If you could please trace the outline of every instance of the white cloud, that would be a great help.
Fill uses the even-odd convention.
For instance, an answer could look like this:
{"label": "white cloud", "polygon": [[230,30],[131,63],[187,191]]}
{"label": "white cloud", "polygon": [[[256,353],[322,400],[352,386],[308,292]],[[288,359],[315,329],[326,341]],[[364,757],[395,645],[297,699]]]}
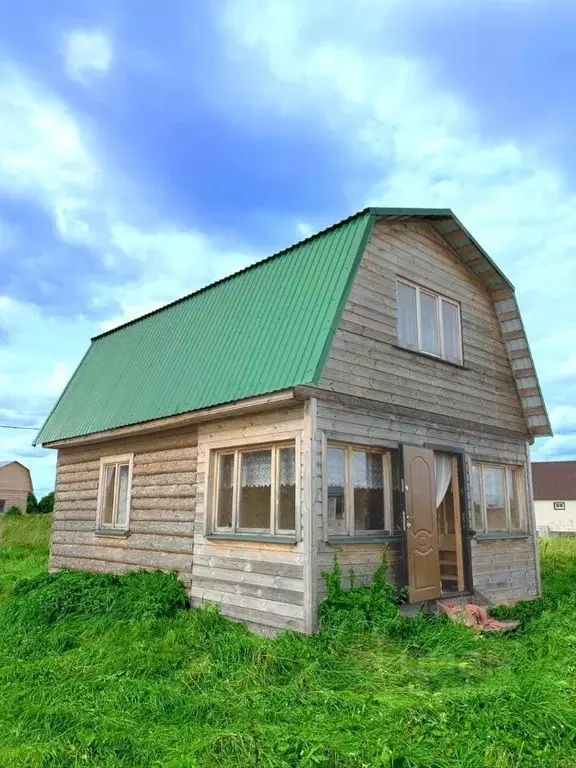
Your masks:
{"label": "white cloud", "polygon": [[113,56],[113,48],[111,38],[101,30],[84,30],[78,29],[70,32],[65,35],[62,48],[66,72],[73,79],[83,84],[89,83],[92,79],[106,75],[112,66]]}
{"label": "white cloud", "polygon": [[314,231],[312,227],[309,223],[301,221],[296,222],[296,228],[297,234],[299,238],[305,238],[313,234]]}
{"label": "white cloud", "polygon": [[[0,376],[0,424],[12,424],[35,427],[41,424],[51,406],[64,387],[71,372],[85,350],[90,333],[91,324],[78,318],[64,319],[45,317],[38,308],[27,303],[0,296],[0,316],[8,340],[2,346],[2,372]],[[36,431],[0,428],[0,460],[19,460],[31,469],[35,487],[44,494],[53,488],[55,465],[55,452],[31,447]]]}
{"label": "white cloud", "polygon": [[[85,286],[88,297],[86,311],[103,310],[114,302],[121,308],[118,314],[103,324],[106,329],[174,299],[243,266],[255,257],[221,248],[196,231],[185,230],[149,211],[139,189],[102,161],[94,138],[61,100],[8,63],[0,68],[0,192],[43,208],[62,242],[88,245],[106,267],[132,277],[105,281],[87,273]],[[0,372],[0,423],[40,425],[91,341],[90,337],[103,329],[97,320],[81,316],[57,318],[45,316],[37,306],[2,295],[0,284],[0,329],[2,333],[2,364]],[[54,482],[54,453],[30,448],[35,432],[0,429],[0,460],[16,458],[31,467],[35,484],[46,492]],[[10,245],[15,234],[0,221],[0,247]]]}
{"label": "white cloud", "polygon": [[[228,32],[231,54],[241,63],[252,102],[266,100],[271,108],[311,120],[348,145],[375,169],[382,168],[380,180],[371,181],[362,197],[348,200],[350,212],[368,205],[400,207],[451,207],[514,282],[542,380],[552,381],[554,369],[569,375],[573,370],[573,344],[565,341],[576,338],[576,317],[573,312],[573,287],[576,283],[576,197],[569,192],[560,169],[553,167],[534,147],[512,140],[484,139],[476,122],[473,106],[440,86],[435,80],[435,70],[415,55],[401,55],[387,34],[386,17],[395,3],[364,0],[363,13],[354,15],[347,4],[321,0],[312,7],[304,0],[230,0],[223,21]],[[368,17],[379,34],[379,47],[365,44],[370,32],[361,19]],[[553,399],[569,397],[565,390]],[[549,443],[549,450],[559,443]]]}

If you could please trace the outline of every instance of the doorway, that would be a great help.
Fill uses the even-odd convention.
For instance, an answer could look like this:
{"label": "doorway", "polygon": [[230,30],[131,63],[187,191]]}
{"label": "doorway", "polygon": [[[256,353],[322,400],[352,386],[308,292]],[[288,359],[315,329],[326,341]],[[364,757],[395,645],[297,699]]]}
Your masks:
{"label": "doorway", "polygon": [[410,603],[450,596],[464,591],[466,586],[461,507],[459,456],[443,451],[436,451],[418,446],[403,445],[403,465],[405,511],[404,518],[406,575]]}
{"label": "doorway", "polygon": [[435,453],[437,517],[440,574],[442,595],[447,597],[451,594],[464,592],[465,588],[464,559],[462,537],[458,460],[458,456],[444,453]]}

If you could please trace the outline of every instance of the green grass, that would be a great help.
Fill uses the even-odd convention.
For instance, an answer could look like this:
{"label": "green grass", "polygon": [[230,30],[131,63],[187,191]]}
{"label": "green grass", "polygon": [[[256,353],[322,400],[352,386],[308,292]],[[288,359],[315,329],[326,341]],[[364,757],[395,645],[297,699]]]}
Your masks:
{"label": "green grass", "polygon": [[48,544],[50,532],[51,515],[26,515],[19,517],[5,517],[1,523],[0,534],[0,601],[4,600],[18,579],[35,576],[45,571],[49,549]]}
{"label": "green grass", "polygon": [[39,517],[6,520],[1,553],[0,587],[4,595],[19,574],[37,577],[30,582],[21,582],[0,607],[0,767],[157,766],[164,768],[271,766],[322,766],[338,768],[412,768],[540,766],[548,768],[576,766],[576,539],[551,539],[543,544],[544,599],[501,612],[523,616],[522,631],[510,636],[482,636],[444,620],[400,619],[388,607],[385,618],[366,626],[371,598],[365,591],[344,600],[349,606],[327,612],[327,628],[312,639],[286,632],[275,639],[255,637],[209,608],[188,612],[181,607],[182,594],[175,580],[166,575],[137,573],[123,578],[65,573],[47,577],[37,574],[45,567],[47,520]]}

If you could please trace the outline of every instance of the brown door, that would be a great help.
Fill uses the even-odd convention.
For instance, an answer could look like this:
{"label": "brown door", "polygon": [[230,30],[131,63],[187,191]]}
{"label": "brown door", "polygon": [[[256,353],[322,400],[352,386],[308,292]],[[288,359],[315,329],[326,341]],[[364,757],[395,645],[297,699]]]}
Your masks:
{"label": "brown door", "polygon": [[406,510],[406,550],[409,598],[411,603],[441,597],[441,586],[435,489],[434,453],[430,450],[414,446],[404,445],[403,452]]}

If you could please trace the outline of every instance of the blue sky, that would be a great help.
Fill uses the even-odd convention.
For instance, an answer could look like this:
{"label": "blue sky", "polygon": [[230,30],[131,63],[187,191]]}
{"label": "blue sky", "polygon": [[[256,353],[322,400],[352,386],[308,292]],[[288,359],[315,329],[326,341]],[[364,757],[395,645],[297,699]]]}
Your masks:
{"label": "blue sky", "polygon": [[[366,205],[451,207],[514,282],[556,435],[536,442],[532,456],[539,459],[576,458],[576,154],[573,137],[576,114],[572,73],[576,70],[576,7],[573,3],[538,0],[494,0],[477,4],[462,0],[360,0],[356,4],[337,0],[223,0],[205,4],[171,0],[158,4],[113,0],[90,2],[20,0],[3,21],[0,36],[0,424],[39,425],[86,349],[92,335],[210,282]],[[0,458],[19,458],[31,467],[37,491],[43,493],[54,485],[54,453],[31,447],[32,432],[0,429]]]}

